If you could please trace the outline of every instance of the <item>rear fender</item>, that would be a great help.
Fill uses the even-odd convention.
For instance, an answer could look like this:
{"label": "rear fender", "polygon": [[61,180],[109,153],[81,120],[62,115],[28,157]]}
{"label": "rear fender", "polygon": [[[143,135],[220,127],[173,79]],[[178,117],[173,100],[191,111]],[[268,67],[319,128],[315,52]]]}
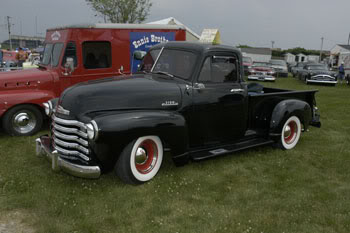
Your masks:
{"label": "rear fender", "polygon": [[312,118],[312,115],[310,106],[307,102],[295,99],[288,99],[290,100],[286,100],[282,101],[276,105],[272,113],[271,121],[270,122],[270,136],[280,136],[281,134],[282,128],[285,122],[289,117],[294,115],[298,117],[303,125],[305,130],[307,129]]}

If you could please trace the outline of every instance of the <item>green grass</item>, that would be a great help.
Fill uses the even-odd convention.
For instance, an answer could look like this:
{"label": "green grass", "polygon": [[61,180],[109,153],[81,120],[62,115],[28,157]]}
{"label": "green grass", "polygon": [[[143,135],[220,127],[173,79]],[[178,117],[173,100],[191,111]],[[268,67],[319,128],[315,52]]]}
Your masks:
{"label": "green grass", "polygon": [[139,186],[124,185],[113,173],[103,175],[99,180],[87,180],[73,177],[62,172],[56,173],[50,170],[50,164],[43,158],[35,156],[35,137],[11,137],[0,134],[0,225],[12,218],[13,213],[21,213],[16,215],[23,229],[30,229],[34,232],[157,232],[310,232],[350,232],[350,87],[343,84],[335,87],[307,85],[293,78],[279,78],[275,83],[265,83],[266,86],[300,90],[318,89],[316,96],[321,115],[322,128],[311,127],[309,132],[303,134],[296,148],[290,151],[284,151],[267,146],[199,162],[190,163],[185,166],[177,168],[167,156],[158,175],[149,183]]}

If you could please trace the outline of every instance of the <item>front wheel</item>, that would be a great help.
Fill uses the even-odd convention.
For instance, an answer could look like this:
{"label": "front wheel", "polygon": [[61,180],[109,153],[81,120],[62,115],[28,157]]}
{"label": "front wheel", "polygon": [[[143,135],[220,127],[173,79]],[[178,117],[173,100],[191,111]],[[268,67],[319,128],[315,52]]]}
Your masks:
{"label": "front wheel", "polygon": [[163,146],[161,141],[158,136],[145,136],[137,139],[128,144],[124,149],[120,155],[118,160],[115,166],[115,171],[119,178],[124,182],[130,184],[141,184],[150,180],[157,174],[160,168],[163,158]]}
{"label": "front wheel", "polygon": [[2,124],[5,131],[9,134],[15,136],[27,136],[32,135],[36,133],[41,129],[43,122],[43,116],[41,112],[37,107],[30,105],[20,105],[14,107],[5,113],[2,120]]}
{"label": "front wheel", "polygon": [[301,133],[301,123],[298,117],[294,116],[292,116],[287,119],[282,129],[281,135],[277,144],[280,148],[285,150],[292,149],[296,146],[299,140]]}

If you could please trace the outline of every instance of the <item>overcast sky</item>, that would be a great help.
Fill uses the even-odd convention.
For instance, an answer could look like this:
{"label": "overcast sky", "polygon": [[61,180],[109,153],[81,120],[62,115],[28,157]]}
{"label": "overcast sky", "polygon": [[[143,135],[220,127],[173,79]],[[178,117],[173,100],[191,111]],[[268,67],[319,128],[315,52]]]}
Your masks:
{"label": "overcast sky", "polygon": [[[350,31],[350,0],[344,0],[288,0],[244,0],[240,1],[228,0],[151,0],[153,4],[150,14],[146,22],[159,20],[170,17],[174,17],[200,35],[204,28],[219,28],[223,44],[234,45],[245,44],[258,47],[271,47],[271,41],[274,41],[274,47],[284,49],[298,47],[320,50],[321,46],[321,37],[324,37],[323,50],[329,50],[336,44],[347,44]],[[0,0],[0,41],[9,38],[6,26],[6,16],[11,16],[12,34],[33,36],[38,35],[44,36],[47,28],[78,23],[93,23],[102,22],[101,18],[97,17],[84,0]]]}

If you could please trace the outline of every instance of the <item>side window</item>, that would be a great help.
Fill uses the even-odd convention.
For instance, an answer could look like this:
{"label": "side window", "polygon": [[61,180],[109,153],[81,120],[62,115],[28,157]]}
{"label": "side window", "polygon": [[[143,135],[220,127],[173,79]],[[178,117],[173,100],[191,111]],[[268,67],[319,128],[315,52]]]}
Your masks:
{"label": "side window", "polygon": [[203,64],[198,80],[200,82],[211,82],[211,57],[207,57],[204,63]]}
{"label": "side window", "polygon": [[68,57],[73,58],[74,62],[74,67],[77,67],[77,61],[76,50],[76,46],[75,42],[68,42],[65,50],[64,56],[62,61],[62,65],[63,67],[66,62],[66,60]]}
{"label": "side window", "polygon": [[111,67],[111,46],[110,42],[102,41],[87,41],[82,44],[83,62],[85,68],[88,69],[96,69],[107,68]]}
{"label": "side window", "polygon": [[230,82],[237,82],[239,76],[237,66],[238,68],[238,63],[236,58],[232,56],[214,56],[206,58],[206,59],[203,65],[198,81],[205,82],[217,83]]}

